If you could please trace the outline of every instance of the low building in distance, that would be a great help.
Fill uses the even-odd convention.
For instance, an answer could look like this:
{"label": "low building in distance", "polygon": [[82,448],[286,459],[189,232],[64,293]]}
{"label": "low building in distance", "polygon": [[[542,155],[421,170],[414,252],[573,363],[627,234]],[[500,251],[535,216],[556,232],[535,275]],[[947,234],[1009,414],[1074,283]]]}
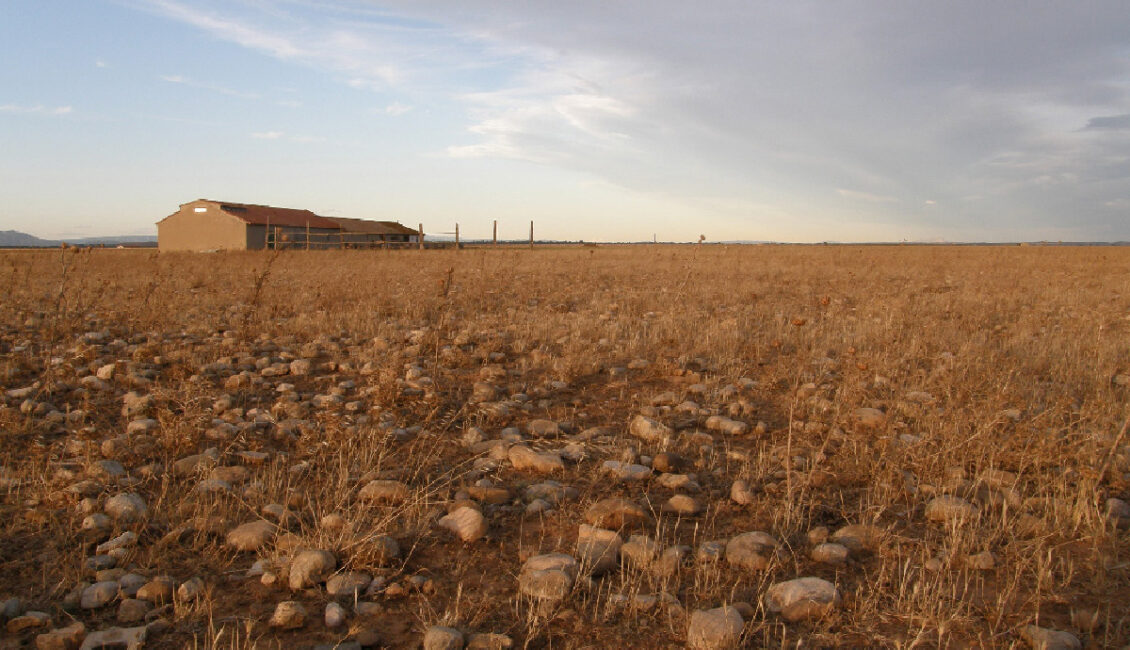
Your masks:
{"label": "low building in distance", "polygon": [[159,251],[196,251],[247,250],[284,248],[301,249],[394,247],[418,243],[420,233],[396,222],[322,216],[306,210],[200,199],[181,205],[178,211],[157,222]]}

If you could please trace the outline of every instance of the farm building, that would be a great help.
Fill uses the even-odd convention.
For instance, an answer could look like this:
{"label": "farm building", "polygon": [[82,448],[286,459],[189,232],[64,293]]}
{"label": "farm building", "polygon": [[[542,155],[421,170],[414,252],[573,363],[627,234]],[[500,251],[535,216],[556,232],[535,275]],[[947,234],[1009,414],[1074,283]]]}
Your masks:
{"label": "farm building", "polygon": [[179,210],[158,222],[158,248],[162,251],[248,250],[270,248],[327,248],[401,246],[419,241],[418,232],[395,222],[321,216],[307,210],[216,201],[201,199],[180,205]]}

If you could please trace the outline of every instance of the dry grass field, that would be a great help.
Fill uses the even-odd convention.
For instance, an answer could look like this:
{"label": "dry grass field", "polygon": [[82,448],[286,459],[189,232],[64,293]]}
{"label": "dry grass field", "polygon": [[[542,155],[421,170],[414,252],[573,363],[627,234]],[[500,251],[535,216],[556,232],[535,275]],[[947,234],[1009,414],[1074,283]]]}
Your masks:
{"label": "dry grass field", "polygon": [[613,246],[449,251],[309,252],[181,255],[117,250],[0,253],[0,618],[0,647],[74,648],[130,638],[147,647],[288,648],[314,647],[538,648],[669,647],[1119,647],[1130,644],[1130,410],[1130,248]]}

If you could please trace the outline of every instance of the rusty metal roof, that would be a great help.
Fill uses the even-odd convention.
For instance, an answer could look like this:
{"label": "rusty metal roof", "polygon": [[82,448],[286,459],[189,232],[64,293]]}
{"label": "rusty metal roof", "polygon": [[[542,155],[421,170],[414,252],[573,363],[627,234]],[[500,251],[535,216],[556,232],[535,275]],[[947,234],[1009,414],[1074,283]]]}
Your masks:
{"label": "rusty metal roof", "polygon": [[352,218],[336,217],[326,217],[326,219],[337,223],[344,232],[386,235],[416,235],[417,231],[395,222],[379,221]]}
{"label": "rusty metal roof", "polygon": [[207,201],[218,205],[222,211],[236,217],[249,224],[294,227],[306,227],[337,230],[341,227],[329,219],[307,210],[274,207],[270,206],[216,201]]}

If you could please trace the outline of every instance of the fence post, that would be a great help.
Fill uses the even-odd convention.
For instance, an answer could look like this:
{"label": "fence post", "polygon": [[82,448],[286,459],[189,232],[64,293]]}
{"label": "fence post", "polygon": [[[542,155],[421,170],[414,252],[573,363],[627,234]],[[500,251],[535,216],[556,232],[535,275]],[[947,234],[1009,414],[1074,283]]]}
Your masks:
{"label": "fence post", "polygon": [[531,251],[534,246],[534,222],[535,221],[531,220],[530,225],[529,244]]}
{"label": "fence post", "polygon": [[493,220],[493,229],[492,244],[496,247],[498,242],[497,237],[497,220]]}
{"label": "fence post", "polygon": [[308,220],[306,223],[306,250],[309,251],[310,249],[310,225]]}
{"label": "fence post", "polygon": [[460,244],[459,225],[457,222],[455,225],[455,246],[456,250],[459,250]]}
{"label": "fence post", "polygon": [[418,226],[418,246],[419,250],[424,250],[424,231],[421,222]]}

